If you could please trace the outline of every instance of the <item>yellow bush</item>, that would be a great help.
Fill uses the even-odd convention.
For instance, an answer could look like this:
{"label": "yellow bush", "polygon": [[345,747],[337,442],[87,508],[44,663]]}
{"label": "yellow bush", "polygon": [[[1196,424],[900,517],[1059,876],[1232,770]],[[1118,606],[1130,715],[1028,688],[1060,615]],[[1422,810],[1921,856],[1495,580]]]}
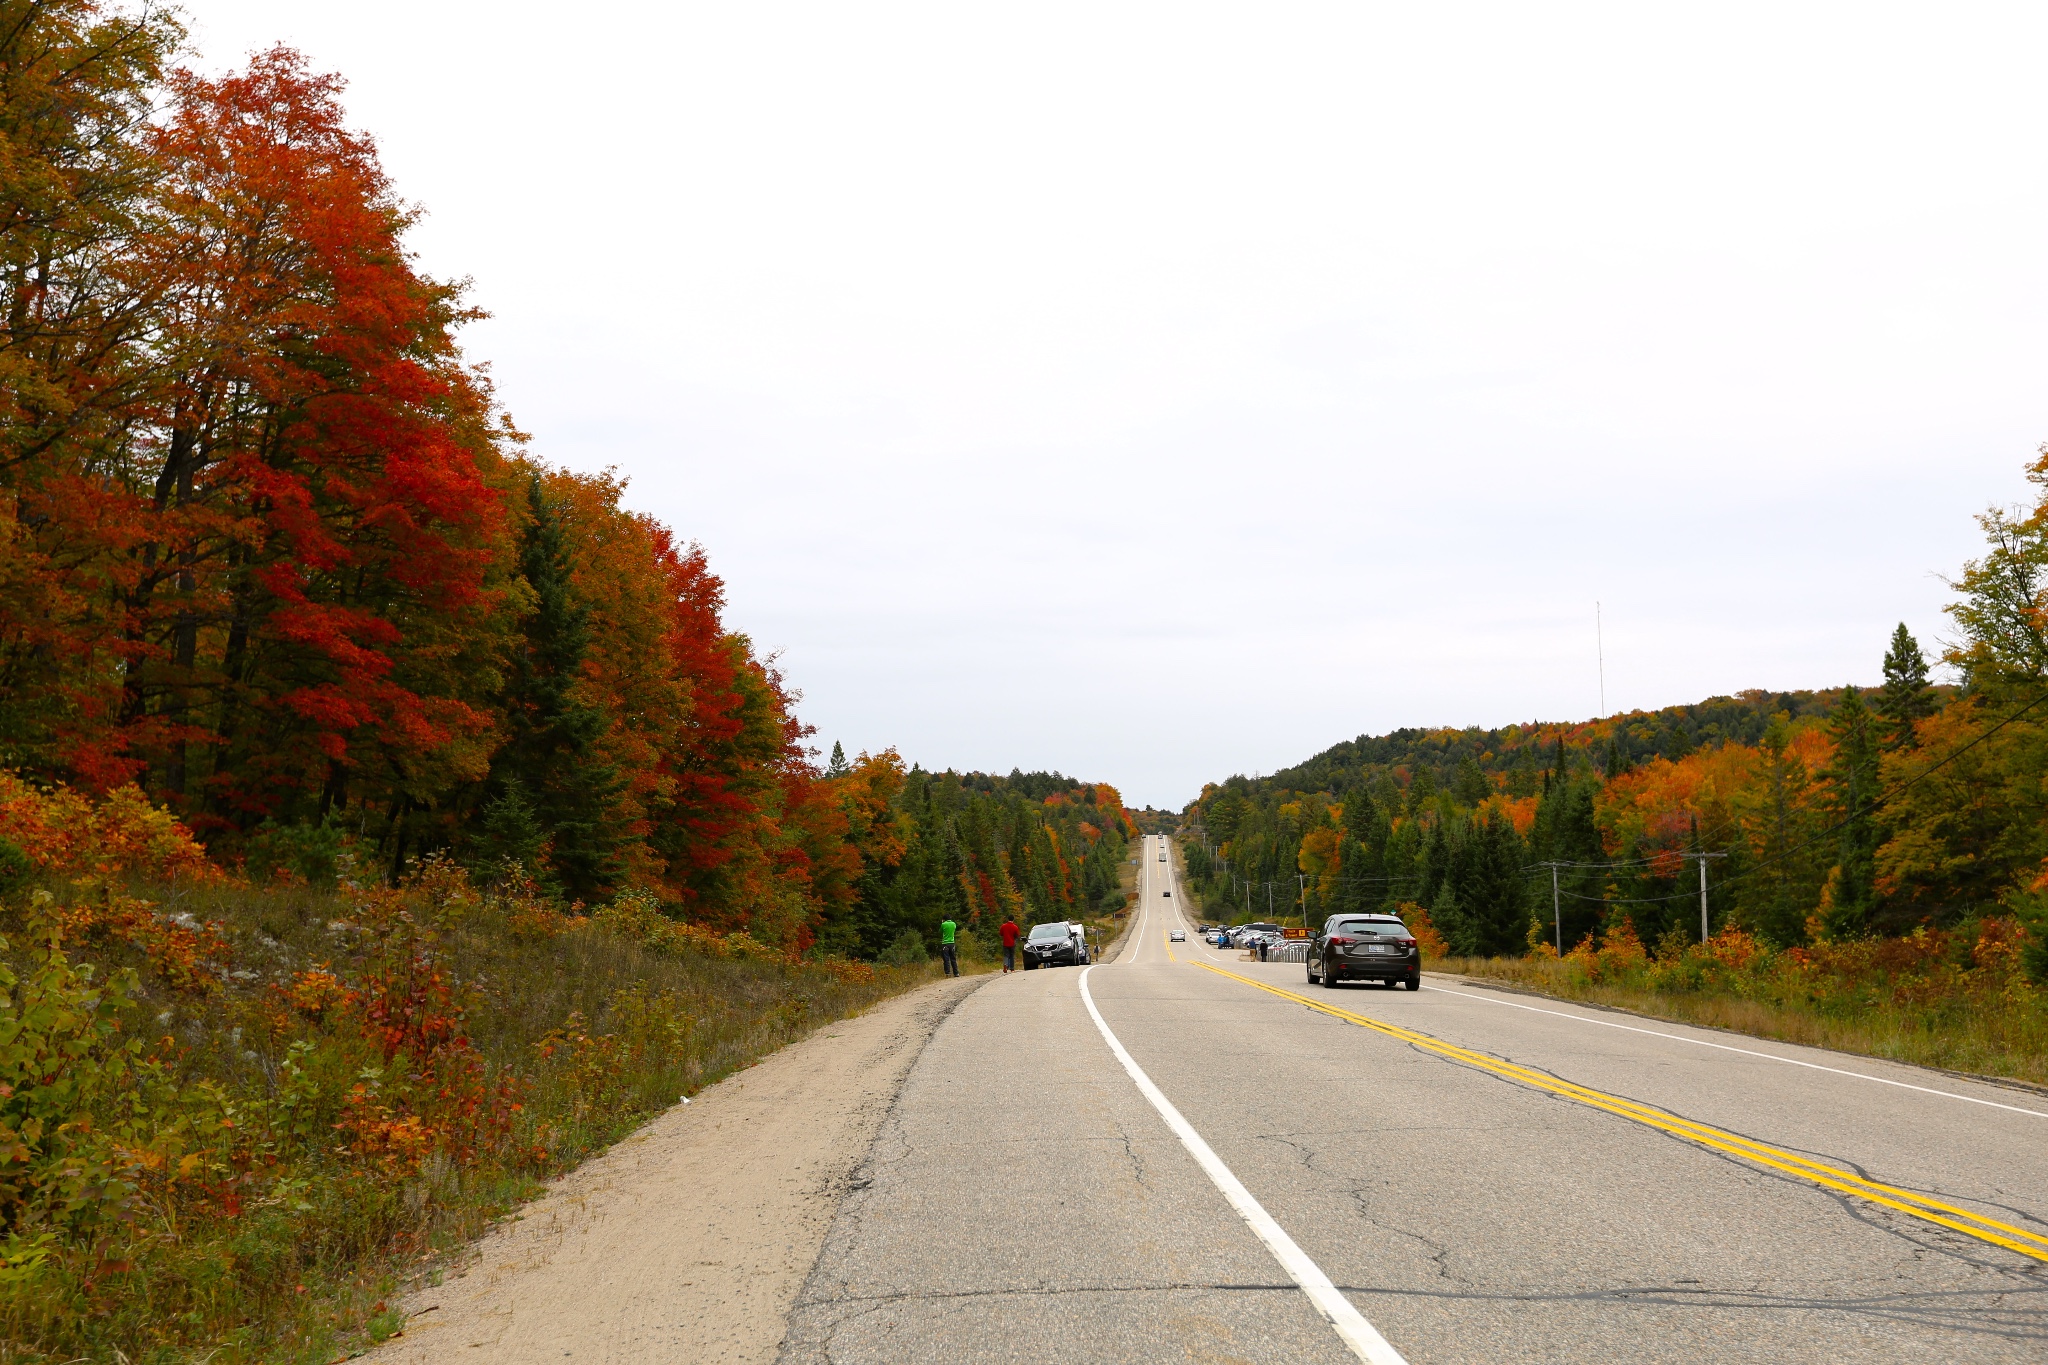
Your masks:
{"label": "yellow bush", "polygon": [[130,871],[166,881],[210,883],[224,879],[190,831],[167,811],[152,805],[134,785],[116,790],[97,801],[60,783],[45,787],[32,784],[13,771],[0,769],[0,836],[16,844],[40,871],[61,876],[98,875]]}

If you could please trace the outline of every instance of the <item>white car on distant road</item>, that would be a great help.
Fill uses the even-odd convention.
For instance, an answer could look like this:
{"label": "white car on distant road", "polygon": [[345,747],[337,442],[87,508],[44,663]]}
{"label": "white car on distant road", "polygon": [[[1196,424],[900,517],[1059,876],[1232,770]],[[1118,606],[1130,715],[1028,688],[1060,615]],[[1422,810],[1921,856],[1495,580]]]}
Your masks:
{"label": "white car on distant road", "polygon": [[1174,929],[1170,931],[1169,938],[1169,942],[1185,942],[1185,932],[1180,929]]}

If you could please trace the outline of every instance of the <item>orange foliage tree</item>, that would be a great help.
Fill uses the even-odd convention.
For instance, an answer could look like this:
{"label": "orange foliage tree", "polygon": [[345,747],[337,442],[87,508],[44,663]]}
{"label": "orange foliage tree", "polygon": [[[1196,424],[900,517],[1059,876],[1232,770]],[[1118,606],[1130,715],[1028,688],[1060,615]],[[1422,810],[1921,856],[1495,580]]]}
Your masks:
{"label": "orange foliage tree", "polygon": [[[454,341],[469,312],[457,287],[422,275],[403,243],[414,214],[394,196],[370,139],[346,124],[339,82],[280,47],[217,79],[167,67],[179,28],[156,15],[103,17],[84,0],[65,0],[0,33],[9,164],[0,189],[0,616],[0,763],[90,797],[136,784],[229,859],[279,828],[323,824],[346,832],[394,878],[413,854],[482,852],[478,821],[503,791],[493,760],[532,718],[514,683],[533,660],[530,630],[544,605],[577,627],[575,676],[561,679],[577,742],[552,759],[618,775],[591,787],[604,809],[511,835],[539,864],[569,863],[592,894],[641,885],[684,915],[800,948],[892,855],[883,820],[815,769],[781,677],[723,618],[722,586],[700,550],[624,504],[622,479],[550,469],[534,460]],[[559,524],[566,599],[540,602],[524,550],[535,478]],[[592,827],[608,841],[601,857],[570,845]],[[498,807],[508,828],[533,815],[514,799]]]}

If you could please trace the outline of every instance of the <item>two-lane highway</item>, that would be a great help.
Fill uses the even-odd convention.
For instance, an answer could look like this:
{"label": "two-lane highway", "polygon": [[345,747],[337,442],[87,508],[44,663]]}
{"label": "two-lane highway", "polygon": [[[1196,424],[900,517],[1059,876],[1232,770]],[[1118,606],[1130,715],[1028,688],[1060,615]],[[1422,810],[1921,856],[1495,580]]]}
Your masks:
{"label": "two-lane highway", "polygon": [[[1350,1361],[1383,1347],[1406,1361],[2042,1360],[2048,1351],[2048,1097],[1899,1066],[1595,1011],[1433,976],[1422,993],[1308,986],[1300,964],[1259,964],[1199,942],[1168,943],[1182,899],[1156,838],[1142,843],[1139,923],[1118,961],[1085,972],[1057,968],[998,979],[964,999],[915,1064],[791,1317],[785,1360]],[[1318,1276],[1370,1327],[1364,1344],[1315,1297]]]}

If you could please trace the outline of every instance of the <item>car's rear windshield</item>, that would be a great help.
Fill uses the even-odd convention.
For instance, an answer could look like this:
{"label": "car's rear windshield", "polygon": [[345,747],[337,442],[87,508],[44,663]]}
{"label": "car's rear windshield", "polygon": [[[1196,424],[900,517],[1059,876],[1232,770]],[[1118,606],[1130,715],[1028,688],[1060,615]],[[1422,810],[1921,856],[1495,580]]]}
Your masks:
{"label": "car's rear windshield", "polygon": [[1412,936],[1406,926],[1396,921],[1349,920],[1337,922],[1331,932],[1337,934],[1369,936],[1383,936],[1405,938]]}
{"label": "car's rear windshield", "polygon": [[1031,940],[1055,940],[1069,938],[1069,927],[1064,923],[1040,924],[1033,928],[1029,936]]}

